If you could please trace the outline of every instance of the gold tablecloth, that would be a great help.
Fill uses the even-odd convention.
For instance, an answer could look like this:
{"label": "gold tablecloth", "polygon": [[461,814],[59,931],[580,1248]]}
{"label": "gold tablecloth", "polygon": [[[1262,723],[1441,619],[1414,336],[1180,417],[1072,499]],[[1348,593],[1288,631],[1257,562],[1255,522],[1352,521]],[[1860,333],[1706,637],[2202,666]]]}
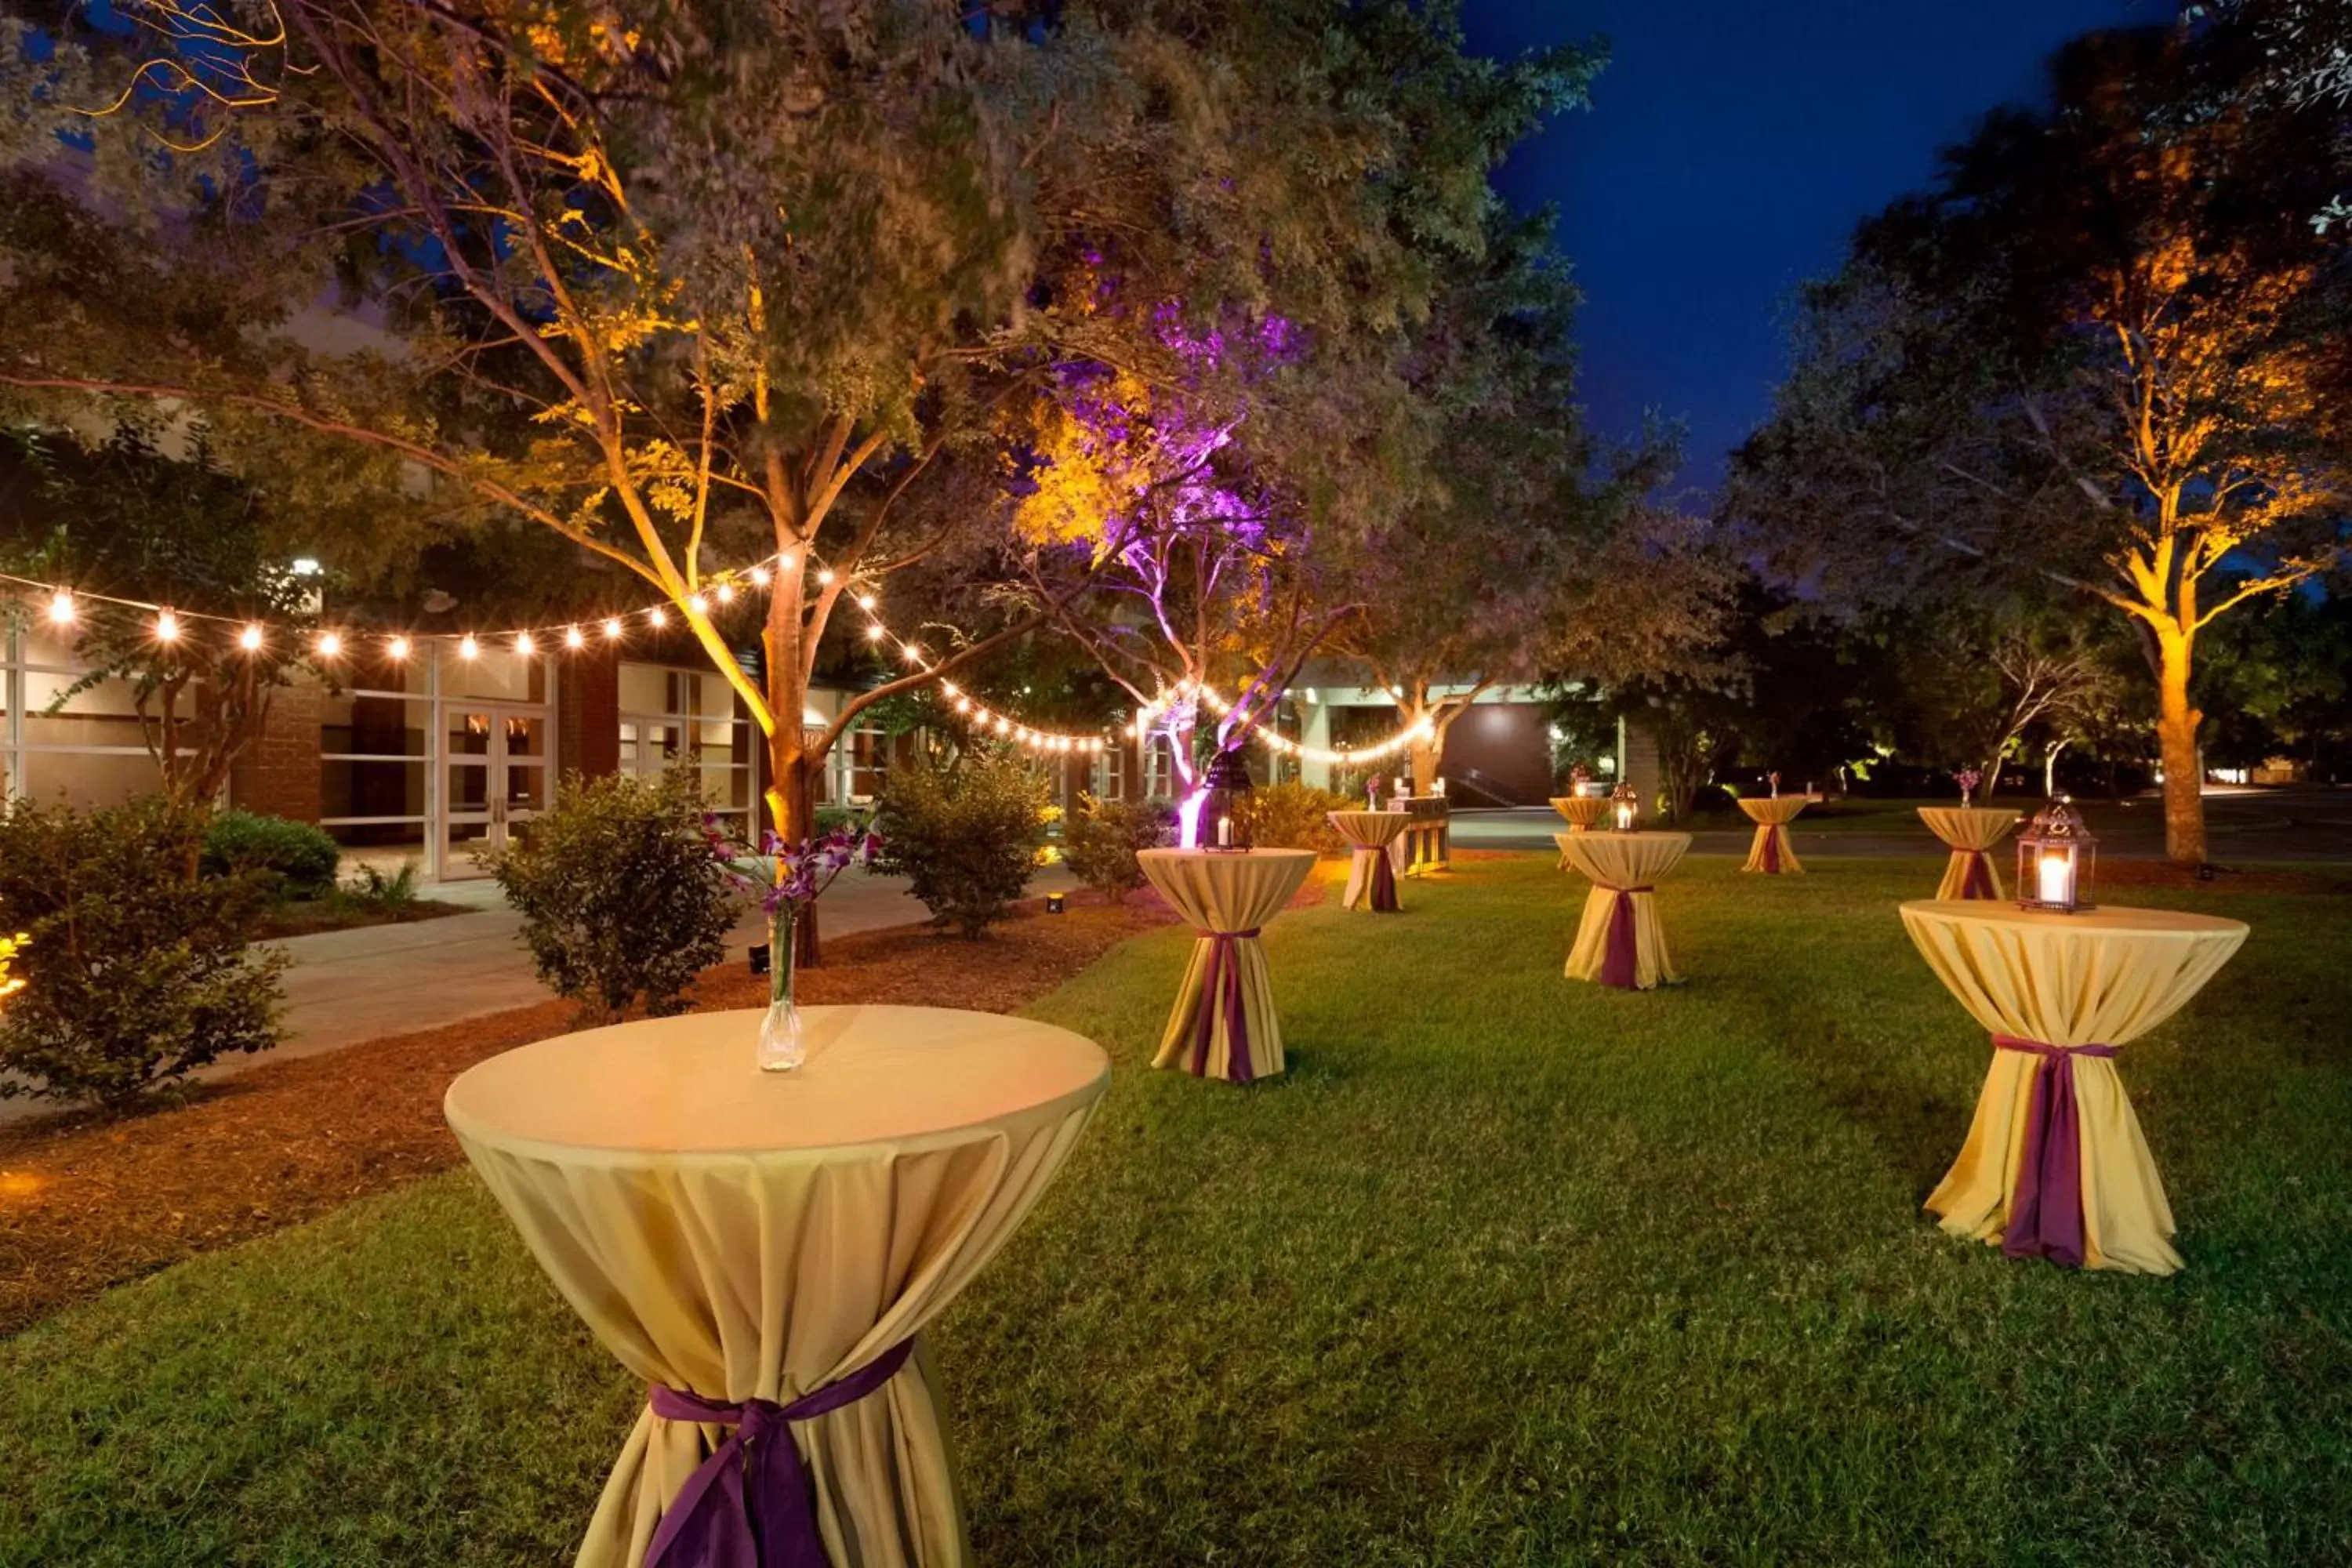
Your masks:
{"label": "gold tablecloth", "polygon": [[[445,1111],[469,1159],[567,1300],[635,1377],[725,1404],[794,1401],[873,1363],[937,1316],[1003,1246],[1056,1173],[1108,1081],[1108,1058],[1091,1041],[1050,1026],[992,1015],[911,1006],[808,1007],[809,1061],[792,1074],[761,1073],[755,1065],[758,1009],[648,1020],[541,1041],[496,1057],[461,1074],[446,1094]],[[793,1426],[814,1486],[817,1523],[832,1563],[856,1568],[938,1567],[971,1560],[940,1415],[921,1350],[870,1396]],[[627,1437],[575,1559],[579,1568],[633,1568],[642,1561],[666,1508],[732,1428],[659,1416],[644,1408]]]}
{"label": "gold tablecloth", "polygon": [[[1569,832],[1573,834],[1590,831],[1601,821],[1610,805],[1608,797],[1600,795],[1572,795],[1560,797],[1550,797],[1549,804],[1569,825]],[[1559,862],[1559,869],[1569,869],[1568,859],[1563,854]]]}
{"label": "gold tablecloth", "polygon": [[1570,866],[1593,881],[1564,971],[1569,978],[1601,982],[1607,966],[1610,929],[1621,889],[1643,889],[1630,891],[1634,955],[1633,984],[1642,990],[1678,980],[1649,887],[1667,874],[1689,848],[1692,839],[1686,833],[1556,833],[1555,841]]}
{"label": "gold tablecloth", "polygon": [[[1284,1060],[1267,963],[1261,943],[1254,934],[1219,937],[1212,933],[1255,932],[1277,914],[1302,885],[1317,858],[1311,851],[1271,848],[1233,853],[1162,848],[1139,852],[1140,868],[1171,906],[1200,933],[1152,1066],[1180,1068],[1201,1076],[1247,1081],[1282,1072]],[[1216,995],[1208,994],[1212,978],[1218,982]]]}
{"label": "gold tablecloth", "polygon": [[[2017,813],[2004,808],[1957,807],[1918,807],[1918,815],[1934,834],[1953,850],[1935,898],[1938,900],[2000,900],[2005,898],[1998,870],[1988,852],[2008,836],[2017,823]],[[1977,886],[1970,889],[1970,870],[1977,872]]]}
{"label": "gold tablecloth", "polygon": [[1384,905],[1374,902],[1373,896],[1380,866],[1384,863],[1388,847],[1404,832],[1412,818],[1408,813],[1398,811],[1336,810],[1326,814],[1328,821],[1351,850],[1351,863],[1341,907],[1351,910],[1362,907],[1393,910],[1400,908],[1391,869],[1389,898]]}
{"label": "gold tablecloth", "polygon": [[1802,874],[1803,868],[1795,857],[1787,825],[1795,819],[1810,802],[1806,795],[1740,797],[1737,803],[1745,815],[1759,824],[1743,870],[1769,874]]}
{"label": "gold tablecloth", "polygon": [[[1978,1022],[1993,1035],[2054,1047],[2120,1047],[2157,1027],[2197,994],[2240,947],[2249,929],[2240,921],[2178,911],[2110,908],[2069,915],[2023,910],[2002,901],[1921,901],[1901,905],[1904,925],[1931,969]],[[1926,1204],[1950,1234],[2002,1242],[2027,1150],[2028,1122],[2038,1072],[2069,1070],[2080,1122],[2079,1180],[2084,1267],[2167,1274],[2182,1264],[2169,1242],[2175,1226],[2155,1164],[2112,1058],[2074,1054],[2055,1064],[2028,1050],[1996,1048],[1963,1151]]]}

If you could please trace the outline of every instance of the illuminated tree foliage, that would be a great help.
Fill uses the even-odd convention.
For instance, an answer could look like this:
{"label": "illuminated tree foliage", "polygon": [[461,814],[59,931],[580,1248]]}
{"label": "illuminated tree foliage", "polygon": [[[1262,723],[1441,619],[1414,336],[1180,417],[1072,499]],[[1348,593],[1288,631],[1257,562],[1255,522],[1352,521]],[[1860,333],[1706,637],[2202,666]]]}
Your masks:
{"label": "illuminated tree foliage", "polygon": [[[102,14],[11,0],[0,14],[0,382],[42,416],[96,400],[158,397],[203,411],[229,460],[287,489],[290,501],[407,494],[338,540],[337,560],[361,571],[489,515],[525,518],[667,597],[769,734],[773,812],[789,838],[806,833],[824,754],[892,680],[805,731],[803,698],[840,599],[1004,524],[1004,507],[966,504],[1006,414],[1075,355],[1166,380],[1175,368],[1143,321],[1091,307],[1092,257],[1111,248],[1129,298],[1196,300],[1204,321],[1286,313],[1348,355],[1418,317],[1438,274],[1424,240],[1475,230],[1486,203],[1483,121],[1496,100],[1553,101],[1582,68],[1568,57],[1514,68],[1465,62],[1446,9],[1328,0],[971,6],[951,0],[733,6],[709,0],[412,5],[396,0],[262,0],[234,9],[132,0]],[[1034,591],[989,635],[931,651],[952,666],[1038,623],[1080,585],[1016,551],[999,563]],[[730,566],[764,557],[773,586],[719,606]]]}
{"label": "illuminated tree foliage", "polygon": [[2068,47],[2053,64],[2053,106],[2044,113],[2001,112],[1948,157],[1937,186],[1865,224],[1843,272],[1808,292],[1794,370],[1769,421],[1735,462],[1732,509],[1761,559],[1822,605],[1916,605],[1961,595],[2062,588],[2115,611],[2137,634],[2156,684],[2169,857],[2191,864],[2206,857],[2193,655],[2201,631],[2240,605],[2293,591],[2340,560],[2352,475],[2345,413],[2347,271],[2342,249],[2311,225],[2327,174],[2316,153],[2336,132],[2325,108],[2260,115],[2207,93],[2213,74],[2232,68],[2234,42],[2154,31],[2095,36]]}

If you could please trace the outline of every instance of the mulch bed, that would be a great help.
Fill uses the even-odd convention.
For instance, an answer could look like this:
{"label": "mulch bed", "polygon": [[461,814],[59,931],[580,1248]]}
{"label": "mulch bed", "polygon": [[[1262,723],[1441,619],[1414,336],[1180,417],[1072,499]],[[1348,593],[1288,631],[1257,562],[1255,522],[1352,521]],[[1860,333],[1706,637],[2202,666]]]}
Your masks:
{"label": "mulch bed", "polygon": [[[0,1128],[0,1333],[13,1332],[71,1302],[193,1255],[314,1218],[343,1204],[458,1163],[462,1157],[439,1110],[446,1084],[464,1068],[498,1052],[572,1028],[572,1005],[553,999],[541,1005],[254,1068],[200,1089],[184,1102],[118,1121],[69,1115]],[[1148,891],[1115,907],[1090,894],[1073,895],[1066,915],[1048,917],[1035,900],[982,941],[969,941],[912,926],[829,940],[822,966],[802,972],[796,990],[804,1003],[908,1003],[1007,1013],[1046,993],[1129,936],[1172,922],[1173,914]],[[767,982],[733,964],[705,972],[695,992],[698,1011],[765,1005]],[[1322,878],[1302,891],[1300,902],[1320,901]]]}

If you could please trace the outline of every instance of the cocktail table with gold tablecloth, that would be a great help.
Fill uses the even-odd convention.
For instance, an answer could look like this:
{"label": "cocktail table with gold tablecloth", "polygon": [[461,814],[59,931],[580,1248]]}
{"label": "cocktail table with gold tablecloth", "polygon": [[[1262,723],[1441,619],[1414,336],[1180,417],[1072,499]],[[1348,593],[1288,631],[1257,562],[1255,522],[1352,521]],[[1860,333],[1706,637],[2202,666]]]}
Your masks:
{"label": "cocktail table with gold tablecloth", "polygon": [[1152,1066],[1179,1068],[1196,1075],[1245,1082],[1282,1072],[1284,1060],[1267,963],[1258,934],[1300,888],[1317,860],[1311,850],[1258,849],[1237,853],[1194,849],[1150,849],[1138,855],[1142,871],[1175,911],[1192,925],[1198,937]]}
{"label": "cocktail table with gold tablecloth", "polygon": [[803,1009],[810,1057],[793,1073],[761,1073],[755,1065],[758,1009],[648,1020],[544,1040],[496,1057],[463,1073],[447,1090],[444,1110],[469,1159],[560,1290],[604,1344],[652,1391],[605,1485],[575,1562],[579,1568],[635,1568],[638,1563],[826,1562],[858,1568],[941,1568],[971,1560],[928,1356],[915,1339],[995,1255],[1054,1178],[1109,1080],[1108,1058],[1088,1039],[1049,1026],[1000,1016],[919,1007],[820,1006]]}
{"label": "cocktail table with gold tablecloth", "polygon": [[1693,842],[1687,834],[1595,832],[1553,836],[1565,860],[1593,882],[1566,965],[1567,977],[1627,988],[1647,989],[1678,980],[1654,906],[1654,885],[1675,866]]}
{"label": "cocktail table with gold tablecloth", "polygon": [[[1569,825],[1569,832],[1573,834],[1590,831],[1601,821],[1610,805],[1608,797],[1600,795],[1572,795],[1562,797],[1550,797],[1549,804]],[[1563,854],[1559,862],[1560,868],[1568,869],[1568,861]]]}
{"label": "cocktail table with gold tablecloth", "polygon": [[1396,912],[1401,910],[1395,870],[1387,848],[1404,831],[1412,818],[1402,811],[1337,810],[1326,814],[1328,821],[1351,850],[1351,866],[1341,905],[1348,910],[1365,908],[1375,912]]}
{"label": "cocktail table with gold tablecloth", "polygon": [[1444,795],[1394,797],[1389,808],[1405,813],[1410,819],[1404,832],[1389,845],[1392,869],[1400,876],[1419,876],[1433,871],[1450,869],[1450,803]]}
{"label": "cocktail table with gold tablecloth", "polygon": [[1802,874],[1803,868],[1794,855],[1787,826],[1811,803],[1805,795],[1788,796],[1742,797],[1737,801],[1742,812],[1758,824],[1749,854],[1741,870],[1767,874]]}
{"label": "cocktail table with gold tablecloth", "polygon": [[2005,902],[1922,900],[1901,905],[1904,924],[1929,967],[1994,1039],[1993,1058],[1963,1151],[1926,1204],[1951,1234],[2000,1243],[2012,1256],[2039,1256],[2071,1266],[2168,1274],[2182,1266],[2169,1241],[2175,1227],[2158,1172],[2115,1065],[2116,1049],[2164,1023],[2202,988],[2242,945],[2249,928],[2236,921],[2169,910],[2109,908],[2068,914],[2025,910]]}
{"label": "cocktail table with gold tablecloth", "polygon": [[2004,896],[1998,872],[1988,853],[2017,826],[2017,813],[2006,809],[1960,806],[1918,808],[1918,815],[1935,835],[1953,850],[1935,898],[1939,900],[2001,900]]}

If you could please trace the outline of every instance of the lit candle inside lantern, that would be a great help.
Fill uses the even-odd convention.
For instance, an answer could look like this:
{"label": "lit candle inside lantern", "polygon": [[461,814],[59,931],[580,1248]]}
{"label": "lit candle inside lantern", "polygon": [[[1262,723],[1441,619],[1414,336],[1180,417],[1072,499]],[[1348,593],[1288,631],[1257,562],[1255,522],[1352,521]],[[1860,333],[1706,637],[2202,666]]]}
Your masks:
{"label": "lit candle inside lantern", "polygon": [[2062,854],[2042,854],[2038,864],[2039,898],[2042,902],[2059,905],[2071,903],[2072,858]]}
{"label": "lit candle inside lantern", "polygon": [[1634,807],[1631,803],[1620,803],[1616,808],[1616,824],[1619,831],[1630,831],[1633,824]]}
{"label": "lit candle inside lantern", "polygon": [[1218,831],[1218,842],[1220,847],[1229,848],[1232,844],[1232,818],[1228,816],[1221,816],[1219,819]]}

